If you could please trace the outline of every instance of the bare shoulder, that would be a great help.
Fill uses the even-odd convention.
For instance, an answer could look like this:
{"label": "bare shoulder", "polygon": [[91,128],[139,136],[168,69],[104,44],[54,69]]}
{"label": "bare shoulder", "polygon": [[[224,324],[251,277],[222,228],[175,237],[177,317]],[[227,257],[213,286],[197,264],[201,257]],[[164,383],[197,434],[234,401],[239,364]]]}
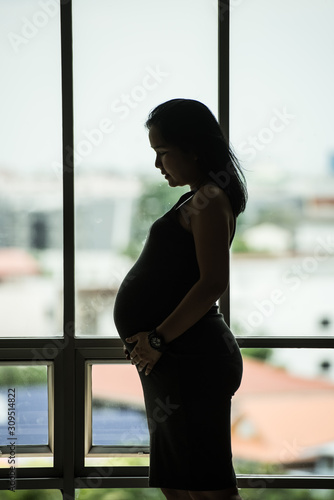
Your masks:
{"label": "bare shoulder", "polygon": [[198,189],[191,200],[192,213],[189,222],[189,227],[193,231],[204,226],[207,231],[216,231],[217,229],[225,226],[230,239],[235,230],[235,217],[228,197],[224,191],[216,185],[211,184],[207,184]]}
{"label": "bare shoulder", "polygon": [[222,189],[216,185],[212,184],[207,184],[202,186],[197,190],[192,199],[192,204],[194,208],[198,208],[206,209],[207,213],[216,210],[220,212],[224,212],[228,215],[233,217],[233,213],[231,205],[228,197]]}
{"label": "bare shoulder", "polygon": [[214,228],[224,225],[228,226],[230,235],[234,231],[235,219],[231,205],[228,197],[222,189],[213,184],[207,184],[200,187],[195,193],[193,197],[180,208],[178,218],[180,223],[187,231],[192,232],[198,227]]}

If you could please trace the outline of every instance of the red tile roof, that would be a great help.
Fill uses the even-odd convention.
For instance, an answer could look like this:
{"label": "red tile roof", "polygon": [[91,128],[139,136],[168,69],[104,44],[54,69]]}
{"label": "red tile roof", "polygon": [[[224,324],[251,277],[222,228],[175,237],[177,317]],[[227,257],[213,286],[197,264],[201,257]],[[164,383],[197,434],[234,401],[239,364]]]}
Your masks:
{"label": "red tile roof", "polygon": [[232,439],[234,455],[239,458],[252,461],[286,465],[295,462],[303,462],[311,447],[321,445],[334,440],[334,384],[320,378],[303,378],[290,374],[282,368],[278,368],[258,360],[244,357],[244,373],[242,385],[233,398],[232,411]]}
{"label": "red tile roof", "polygon": [[39,273],[39,267],[36,261],[29,253],[22,249],[16,248],[0,248],[0,279],[4,279],[12,277],[22,276],[27,275],[34,275]]}
{"label": "red tile roof", "polygon": [[284,368],[278,367],[254,358],[244,356],[244,369],[242,383],[237,394],[274,393],[292,391],[309,391],[313,389],[334,389],[334,383],[320,378],[309,378],[293,375]]}
{"label": "red tile roof", "polygon": [[93,398],[98,398],[122,402],[126,402],[130,404],[139,404],[144,407],[142,387],[135,367],[128,363],[126,364],[115,364],[103,365],[97,364],[92,366],[92,392]]}

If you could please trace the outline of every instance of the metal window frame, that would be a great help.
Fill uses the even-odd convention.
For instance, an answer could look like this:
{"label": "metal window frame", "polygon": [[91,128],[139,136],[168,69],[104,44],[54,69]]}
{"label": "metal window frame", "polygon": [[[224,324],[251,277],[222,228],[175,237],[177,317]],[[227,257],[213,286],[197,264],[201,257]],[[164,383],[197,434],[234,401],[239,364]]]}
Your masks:
{"label": "metal window frame", "polygon": [[[53,456],[53,467],[19,467],[16,479],[16,489],[60,489],[62,485],[61,471],[62,469],[61,458],[63,454],[62,432],[63,410],[62,386],[64,385],[63,368],[63,351],[57,347],[53,348],[53,342],[60,343],[59,339],[48,338],[40,339],[0,339],[0,364],[6,364],[11,366],[32,365],[47,366],[48,403],[49,417],[49,444],[44,446],[24,445],[15,447],[17,457]],[[9,488],[9,470],[3,467],[0,471],[0,490]],[[53,351],[49,351],[51,345]]]}
{"label": "metal window frame", "polygon": [[[63,338],[15,339],[0,339],[0,359],[14,363],[33,360],[45,364],[46,359],[52,368],[54,383],[49,397],[53,399],[54,415],[54,466],[50,468],[20,468],[16,483],[16,489],[60,489],[64,500],[75,499],[75,488],[112,488],[135,487],[147,488],[148,484],[148,467],[114,467],[110,469],[103,467],[84,467],[85,452],[90,451],[87,427],[89,420],[89,367],[94,362],[118,362],[124,360],[121,341],[117,339],[103,338],[97,339],[75,338],[75,295],[74,188],[74,167],[67,154],[68,150],[73,150],[73,56],[72,27],[72,0],[61,0],[60,5],[61,29],[61,50],[63,149],[63,174],[64,292]],[[219,119],[228,139],[229,135],[229,24],[230,5],[229,0],[218,0],[218,34]],[[238,483],[241,488],[281,488],[334,489],[334,480],[333,476],[306,476],[238,475]],[[326,337],[242,337],[236,337],[240,347],[315,348],[334,348],[334,339]],[[229,289],[220,300],[220,307],[229,324]],[[0,489],[8,489],[8,471],[3,469],[0,473]]]}
{"label": "metal window frame", "polygon": [[[104,466],[99,467],[85,466],[85,458],[91,456],[112,455],[121,450],[128,452],[127,447],[92,446],[91,409],[91,368],[93,364],[100,364],[129,363],[124,358],[123,347],[120,339],[109,339],[106,343],[105,339],[79,339],[86,340],[86,345],[93,342],[95,346],[78,347],[76,351],[76,379],[84,382],[77,385],[76,390],[76,406],[77,410],[76,427],[76,442],[78,443],[75,460],[76,466],[75,470],[76,484],[85,487],[93,476],[95,487],[115,488],[124,487],[148,487],[148,466],[113,466],[112,468]],[[147,451],[147,447],[138,447],[138,453]],[[101,345],[96,347],[97,343]]]}

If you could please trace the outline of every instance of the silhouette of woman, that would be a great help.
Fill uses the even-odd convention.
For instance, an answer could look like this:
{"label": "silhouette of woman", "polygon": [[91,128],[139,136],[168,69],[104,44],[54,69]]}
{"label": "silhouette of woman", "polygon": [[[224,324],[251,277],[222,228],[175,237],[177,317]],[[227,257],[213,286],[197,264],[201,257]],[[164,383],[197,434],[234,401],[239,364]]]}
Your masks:
{"label": "silhouette of woman", "polygon": [[211,500],[240,500],[232,462],[230,422],[231,398],[240,385],[242,376],[242,359],[237,342],[218,310],[216,303],[229,284],[229,251],[235,232],[237,216],[245,209],[247,197],[246,183],[236,158],[228,144],[215,117],[203,103],[188,99],[173,99],[158,106],[151,112],[146,123],[151,146],[156,152],[155,164],[171,187],[189,185],[190,189],[168,212],[153,223],[141,254],[121,285],[116,298],[114,312],[115,323],[124,345],[125,355],[137,368],[142,383],[150,435],[150,463],[149,486],[161,488],[167,499]]}

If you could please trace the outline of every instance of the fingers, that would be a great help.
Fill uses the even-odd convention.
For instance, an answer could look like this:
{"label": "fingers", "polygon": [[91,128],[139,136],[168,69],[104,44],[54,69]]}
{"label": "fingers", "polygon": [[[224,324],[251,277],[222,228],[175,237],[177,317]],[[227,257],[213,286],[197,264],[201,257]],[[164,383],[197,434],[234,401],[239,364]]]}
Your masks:
{"label": "fingers", "polygon": [[147,341],[147,336],[149,332],[149,331],[145,332],[139,332],[131,336],[126,338],[125,341],[128,343],[133,343],[139,341],[139,342],[145,340],[143,341]]}
{"label": "fingers", "polygon": [[139,363],[137,366],[139,372],[141,372],[145,367],[146,363]]}
{"label": "fingers", "polygon": [[144,369],[146,365],[145,374],[146,376],[150,374],[149,373],[153,370],[152,369],[149,365],[150,364],[143,363],[139,363],[137,366],[139,372],[142,372]]}
{"label": "fingers", "polygon": [[130,360],[130,353],[126,347],[124,345],[123,347],[123,351],[127,360]]}
{"label": "fingers", "polygon": [[141,355],[136,352],[136,348],[131,352],[130,356],[131,364],[134,365],[138,365],[139,363],[144,361]]}
{"label": "fingers", "polygon": [[[138,366],[137,367],[138,371],[141,372],[145,369],[145,375],[149,375],[153,368],[154,367],[150,365],[149,362],[142,360],[134,358],[132,358],[131,363]],[[146,366],[146,370],[145,368]]]}
{"label": "fingers", "polygon": [[153,368],[157,360],[160,358],[161,354],[156,351],[149,346],[147,334],[150,332],[140,332],[136,334],[128,337],[124,340],[129,344],[135,342],[136,344],[132,350],[131,348],[131,354],[125,346],[124,351],[126,355],[126,359],[130,360],[132,365],[136,365],[139,372],[145,371],[145,375],[149,375]]}
{"label": "fingers", "polygon": [[147,375],[151,372],[152,368],[152,367],[149,366],[148,362],[146,362],[138,357],[136,354],[135,356],[131,357],[130,355],[131,363],[132,365],[136,365],[139,372],[141,372],[145,367],[146,365],[145,375]]}
{"label": "fingers", "polygon": [[146,366],[147,362],[146,362],[142,359],[141,359],[137,356],[131,357],[133,356],[130,356],[131,362],[131,364],[136,365],[139,372],[141,372],[144,368]]}
{"label": "fingers", "polygon": [[134,365],[138,364],[139,362],[140,364],[140,359],[136,356],[130,355],[131,364]]}
{"label": "fingers", "polygon": [[137,339],[138,335],[136,333],[136,335],[129,337],[125,339],[127,341],[125,342],[131,343],[135,342],[139,339]]}
{"label": "fingers", "polygon": [[152,369],[148,364],[146,367],[145,374],[146,376],[150,374],[149,373],[153,370]]}

